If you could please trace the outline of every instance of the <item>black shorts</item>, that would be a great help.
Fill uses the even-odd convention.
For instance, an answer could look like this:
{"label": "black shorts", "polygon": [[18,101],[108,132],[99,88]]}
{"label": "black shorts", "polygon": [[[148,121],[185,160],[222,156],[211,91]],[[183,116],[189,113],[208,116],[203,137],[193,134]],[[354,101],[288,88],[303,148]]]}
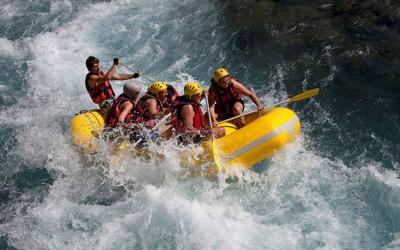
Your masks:
{"label": "black shorts", "polygon": [[233,111],[233,107],[236,102],[237,102],[241,103],[243,107],[242,112],[244,111],[244,103],[243,99],[238,100],[240,101],[236,101],[229,104],[224,105],[216,104],[215,107],[217,113],[222,113],[223,115],[223,119],[228,119],[235,116],[232,111]]}

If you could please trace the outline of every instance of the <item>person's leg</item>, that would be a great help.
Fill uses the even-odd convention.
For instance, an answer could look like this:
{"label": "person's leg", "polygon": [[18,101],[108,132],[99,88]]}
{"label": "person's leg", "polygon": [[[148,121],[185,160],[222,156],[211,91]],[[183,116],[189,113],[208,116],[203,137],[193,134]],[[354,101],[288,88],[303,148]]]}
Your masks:
{"label": "person's leg", "polygon": [[[232,108],[232,110],[233,116],[237,116],[242,114],[244,109],[244,107],[242,103],[240,102],[235,102]],[[237,121],[237,126],[240,128],[246,125],[244,116],[243,116],[238,119],[236,119]]]}
{"label": "person's leg", "polygon": [[221,108],[219,105],[215,105],[215,106],[214,110],[215,114],[216,117],[215,117],[217,121],[221,121],[225,119],[223,110]]}

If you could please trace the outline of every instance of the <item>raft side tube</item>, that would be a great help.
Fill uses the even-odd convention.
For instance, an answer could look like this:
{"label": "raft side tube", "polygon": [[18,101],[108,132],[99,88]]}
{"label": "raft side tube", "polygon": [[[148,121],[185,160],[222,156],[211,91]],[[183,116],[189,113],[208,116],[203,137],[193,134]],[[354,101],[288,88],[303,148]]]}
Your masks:
{"label": "raft side tube", "polygon": [[93,110],[91,111],[85,112],[77,115],[71,119],[70,123],[71,133],[75,144],[82,148],[82,149],[87,150],[90,152],[94,152],[96,150],[94,140],[101,132],[105,126],[105,118],[101,115],[100,110]]}
{"label": "raft side tube", "polygon": [[255,164],[263,160],[272,156],[273,154],[295,138],[300,132],[300,123],[299,119],[295,113],[289,109],[281,107],[277,108],[274,108],[257,119],[258,114],[251,114],[250,120],[247,116],[246,122],[247,121],[251,122],[239,129],[235,132],[215,140],[215,144],[218,148],[218,152],[223,171],[235,166],[241,166],[246,168],[250,168]]}

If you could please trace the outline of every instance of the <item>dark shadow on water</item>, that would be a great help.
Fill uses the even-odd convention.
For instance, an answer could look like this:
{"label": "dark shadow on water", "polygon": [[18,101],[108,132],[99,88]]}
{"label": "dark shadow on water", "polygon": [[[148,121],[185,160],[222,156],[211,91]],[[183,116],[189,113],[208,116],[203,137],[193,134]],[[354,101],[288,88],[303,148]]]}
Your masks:
{"label": "dark shadow on water", "polygon": [[22,192],[26,189],[32,189],[32,188],[44,185],[52,185],[52,184],[54,180],[53,178],[45,168],[36,168],[32,169],[29,169],[25,171],[20,172],[15,175],[15,180],[16,186],[18,191]]}
{"label": "dark shadow on water", "polygon": [[9,244],[8,237],[3,235],[1,235],[0,238],[0,249],[3,250],[18,250],[10,245]]}
{"label": "dark shadow on water", "polygon": [[254,165],[252,168],[253,171],[259,174],[261,174],[268,169],[268,167],[271,161],[271,158],[268,158]]}
{"label": "dark shadow on water", "polygon": [[109,184],[105,183],[93,194],[85,198],[84,204],[88,204],[105,206],[109,206],[113,204],[126,198],[127,191],[125,187],[117,186],[110,186]]}
{"label": "dark shadow on water", "polygon": [[[267,158],[267,159],[261,161],[253,166],[250,170],[258,174],[261,174],[267,171],[269,165],[271,161],[271,158]],[[234,176],[230,176],[225,179],[225,183],[230,184],[238,183],[239,181],[239,177],[235,175]]]}

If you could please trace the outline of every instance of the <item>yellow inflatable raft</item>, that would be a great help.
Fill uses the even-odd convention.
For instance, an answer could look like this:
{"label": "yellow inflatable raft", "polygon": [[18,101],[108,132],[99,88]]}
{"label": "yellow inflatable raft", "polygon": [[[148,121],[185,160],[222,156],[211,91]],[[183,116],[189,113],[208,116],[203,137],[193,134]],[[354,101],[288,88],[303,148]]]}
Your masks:
{"label": "yellow inflatable raft", "polygon": [[96,150],[94,141],[98,136],[101,132],[105,126],[105,119],[100,112],[100,110],[90,110],[92,111],[82,112],[71,119],[70,123],[71,131],[72,136],[75,144],[82,148],[84,150],[90,152],[95,152]]}
{"label": "yellow inflatable raft", "polygon": [[[300,123],[299,119],[295,113],[289,109],[280,107],[265,111],[261,114],[255,113],[245,116],[246,126],[237,130],[235,125],[228,123],[223,123],[218,126],[226,128],[226,136],[210,141],[205,142],[201,145],[203,154],[200,157],[186,154],[184,165],[193,167],[197,169],[206,162],[217,162],[206,169],[207,174],[217,174],[219,171],[226,172],[240,168],[250,168],[255,164],[270,157],[298,135],[300,131]],[[90,152],[95,151],[95,145],[94,140],[99,132],[104,128],[104,119],[99,112],[99,110],[94,110],[77,115],[70,121],[71,131],[75,144]]]}
{"label": "yellow inflatable raft", "polygon": [[221,138],[215,139],[213,143],[209,142],[202,145],[206,148],[208,158],[213,157],[217,164],[212,167],[207,169],[208,173],[214,174],[220,171],[225,172],[242,168],[250,168],[255,164],[270,157],[284,146],[295,138],[300,132],[300,123],[299,119],[295,113],[289,109],[280,107],[268,111],[264,111],[261,115],[255,113],[245,116],[246,126],[242,128],[238,129],[233,125],[229,123],[223,123],[218,126],[226,127],[227,135]]}

